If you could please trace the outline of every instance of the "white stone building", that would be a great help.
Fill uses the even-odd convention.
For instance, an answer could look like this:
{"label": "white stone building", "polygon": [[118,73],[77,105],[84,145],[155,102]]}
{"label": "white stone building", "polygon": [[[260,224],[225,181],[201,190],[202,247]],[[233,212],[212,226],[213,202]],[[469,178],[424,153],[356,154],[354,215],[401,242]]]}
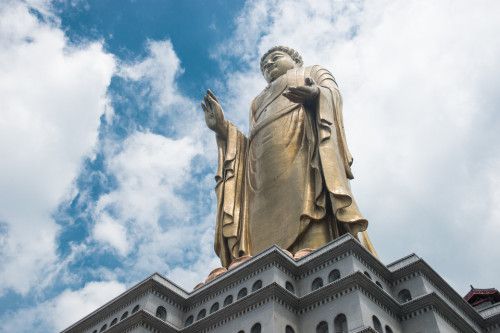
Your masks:
{"label": "white stone building", "polygon": [[413,254],[386,266],[349,235],[345,235],[296,261],[278,247],[273,246],[193,291],[187,292],[159,274],[155,273],[108,303],[63,331],[64,333],[167,332],[185,332],[256,333],[260,332],[305,333],[375,332],[386,333],[483,332],[500,333],[500,302],[474,308],[444,281],[425,261]]}

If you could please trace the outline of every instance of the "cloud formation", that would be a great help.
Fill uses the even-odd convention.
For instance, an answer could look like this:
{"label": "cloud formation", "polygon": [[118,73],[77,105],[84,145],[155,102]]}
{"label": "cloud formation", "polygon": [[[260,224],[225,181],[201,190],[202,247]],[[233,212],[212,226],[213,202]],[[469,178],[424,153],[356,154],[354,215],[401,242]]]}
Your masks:
{"label": "cloud formation", "polygon": [[44,21],[34,14],[43,15],[47,2],[41,2],[34,9],[23,2],[8,1],[0,5],[0,108],[0,184],[0,240],[0,295],[10,289],[25,295],[36,283],[40,288],[50,283],[54,273],[56,238],[59,228],[51,216],[58,205],[69,193],[83,158],[90,154],[97,140],[99,119],[106,111],[108,103],[105,93],[115,68],[115,62],[112,56],[104,52],[100,43],[94,42],[79,46],[69,46],[63,32],[58,27],[54,17],[46,16]]}
{"label": "cloud formation", "polygon": [[[132,86],[139,92],[138,103],[157,123],[131,130],[125,139],[103,141],[102,147],[105,158],[105,173],[113,177],[116,183],[115,188],[103,195],[94,203],[90,202],[94,224],[90,242],[94,241],[103,246],[98,249],[127,258],[124,270],[116,270],[117,278],[135,282],[156,271],[169,276],[180,271],[189,273],[179,283],[188,290],[206,277],[206,261],[215,267],[213,246],[205,247],[201,240],[206,241],[205,233],[213,231],[212,197],[207,200],[207,195],[213,191],[213,177],[206,174],[207,163],[212,164],[216,159],[215,140],[203,122],[203,113],[195,103],[178,91],[175,79],[182,71],[171,42],[166,41],[147,41],[148,56],[131,63],[121,64],[119,75],[125,80],[124,85]],[[151,129],[164,134],[152,133]]]}

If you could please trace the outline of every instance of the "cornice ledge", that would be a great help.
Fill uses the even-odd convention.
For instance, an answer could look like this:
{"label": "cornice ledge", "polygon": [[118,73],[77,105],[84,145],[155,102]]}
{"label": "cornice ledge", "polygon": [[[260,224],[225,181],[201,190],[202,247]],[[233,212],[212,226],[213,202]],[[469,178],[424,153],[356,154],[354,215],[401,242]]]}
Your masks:
{"label": "cornice ledge", "polygon": [[212,286],[217,285],[217,289],[222,290],[266,266],[271,264],[276,263],[295,273],[297,269],[297,265],[294,259],[289,256],[281,249],[278,246],[274,245],[270,247],[213,280],[193,291],[187,296],[186,305],[188,307],[202,299],[204,299],[213,294]]}
{"label": "cornice ledge", "polygon": [[75,330],[78,331],[84,330],[98,322],[99,322],[107,318],[116,311],[126,306],[131,300],[141,296],[143,294],[148,292],[152,287],[152,275],[134,286],[92,312],[75,323],[60,332],[63,333],[70,332]]}
{"label": "cornice ledge", "polygon": [[394,314],[398,315],[400,312],[400,304],[390,295],[378,286],[370,279],[366,275],[359,271],[357,271],[340,279],[330,283],[306,295],[302,296],[299,300],[299,310],[301,311],[318,303],[326,298],[330,298],[337,294],[346,290],[353,291],[349,289],[359,290],[361,288],[366,292],[370,294],[384,306],[391,310]]}
{"label": "cornice ledge", "polygon": [[115,325],[109,328],[104,332],[109,333],[122,333],[137,325],[144,327],[151,331],[155,332],[155,330],[159,332],[166,333],[179,333],[180,329],[174,326],[169,323],[157,318],[143,309],[142,309]]}
{"label": "cornice ledge", "polygon": [[280,300],[295,309],[298,307],[298,298],[275,282],[274,282],[256,291],[251,293],[246,296],[227,306],[184,328],[179,331],[183,333],[196,333],[213,326],[219,326],[234,319],[242,314],[252,310],[260,306],[259,303],[264,304],[272,300]]}
{"label": "cornice ledge", "polygon": [[453,289],[430,265],[428,265],[426,261],[421,258],[393,272],[392,281],[395,281],[403,277],[420,271],[426,279],[437,287],[442,292],[449,297],[450,301],[473,320],[482,324],[484,318]]}
{"label": "cornice ledge", "polygon": [[[450,324],[455,326],[464,332],[476,333],[477,331],[474,327],[469,324],[467,320],[454,310],[439,294],[433,292],[414,299],[406,303],[402,304],[401,311],[401,317],[405,316],[423,309],[429,307],[436,309],[436,312],[445,318]],[[482,318],[478,322],[471,318],[470,318],[468,319],[476,323],[479,327],[484,328],[486,324]]]}
{"label": "cornice ledge", "polygon": [[488,327],[496,324],[500,325],[500,313],[496,313],[498,314],[494,314],[488,317],[485,317],[484,319]]}
{"label": "cornice ledge", "polygon": [[337,257],[346,252],[350,251],[354,251],[361,257],[366,260],[371,264],[379,269],[388,270],[385,266],[367,250],[355,239],[349,234],[345,234],[340,237],[328,243],[296,261],[299,269],[299,275],[302,275],[308,271],[328,261],[333,257]]}
{"label": "cornice ledge", "polygon": [[303,275],[308,271],[321,264],[331,259],[332,256],[336,257],[348,251],[352,251],[363,260],[371,266],[385,279],[390,281],[391,271],[377,258],[363,246],[350,234],[345,234],[340,237],[328,243],[306,256],[296,261],[299,267],[299,275]]}
{"label": "cornice ledge", "polygon": [[379,333],[371,327],[362,327],[358,329],[354,329],[351,333]]}
{"label": "cornice ledge", "polygon": [[183,289],[158,273],[154,273],[136,284],[118,296],[114,298],[78,321],[60,332],[65,333],[75,330],[79,331],[84,330],[90,326],[109,317],[112,314],[122,309],[129,304],[130,300],[139,297],[143,294],[156,287],[160,287],[165,294],[173,301],[178,303],[180,306],[184,306],[184,300],[187,294]]}

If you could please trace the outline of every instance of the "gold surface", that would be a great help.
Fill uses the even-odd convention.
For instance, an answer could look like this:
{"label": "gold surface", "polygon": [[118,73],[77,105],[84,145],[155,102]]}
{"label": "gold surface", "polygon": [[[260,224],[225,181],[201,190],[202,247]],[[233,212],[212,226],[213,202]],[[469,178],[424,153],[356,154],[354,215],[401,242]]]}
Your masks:
{"label": "gold surface", "polygon": [[368,222],[359,211],[350,189],[349,180],[353,178],[351,170],[352,159],[346,143],[342,117],[342,98],[334,78],[330,72],[320,66],[301,67],[302,59],[292,48],[276,47],[266,53],[261,62],[264,77],[269,84],[253,101],[250,110],[250,132],[247,138],[231,123],[225,120],[223,111],[215,95],[209,89],[202,103],[207,126],[216,133],[219,156],[218,169],[216,175],[216,191],[218,203],[215,243],[215,250],[225,268],[236,258],[246,255],[254,255],[273,244],[294,253],[305,248],[315,249],[346,233],[350,233],[376,256],[375,251],[366,232]]}

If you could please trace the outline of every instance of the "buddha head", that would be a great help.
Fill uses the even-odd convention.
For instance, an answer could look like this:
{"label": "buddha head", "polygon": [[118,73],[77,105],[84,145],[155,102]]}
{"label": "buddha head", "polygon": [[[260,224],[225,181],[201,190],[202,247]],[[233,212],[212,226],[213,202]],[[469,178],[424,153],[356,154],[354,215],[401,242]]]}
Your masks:
{"label": "buddha head", "polygon": [[299,53],[293,49],[288,47],[280,46],[275,46],[270,49],[262,56],[260,65],[262,73],[267,82],[270,83],[291,69],[301,67],[303,63],[302,59]]}

